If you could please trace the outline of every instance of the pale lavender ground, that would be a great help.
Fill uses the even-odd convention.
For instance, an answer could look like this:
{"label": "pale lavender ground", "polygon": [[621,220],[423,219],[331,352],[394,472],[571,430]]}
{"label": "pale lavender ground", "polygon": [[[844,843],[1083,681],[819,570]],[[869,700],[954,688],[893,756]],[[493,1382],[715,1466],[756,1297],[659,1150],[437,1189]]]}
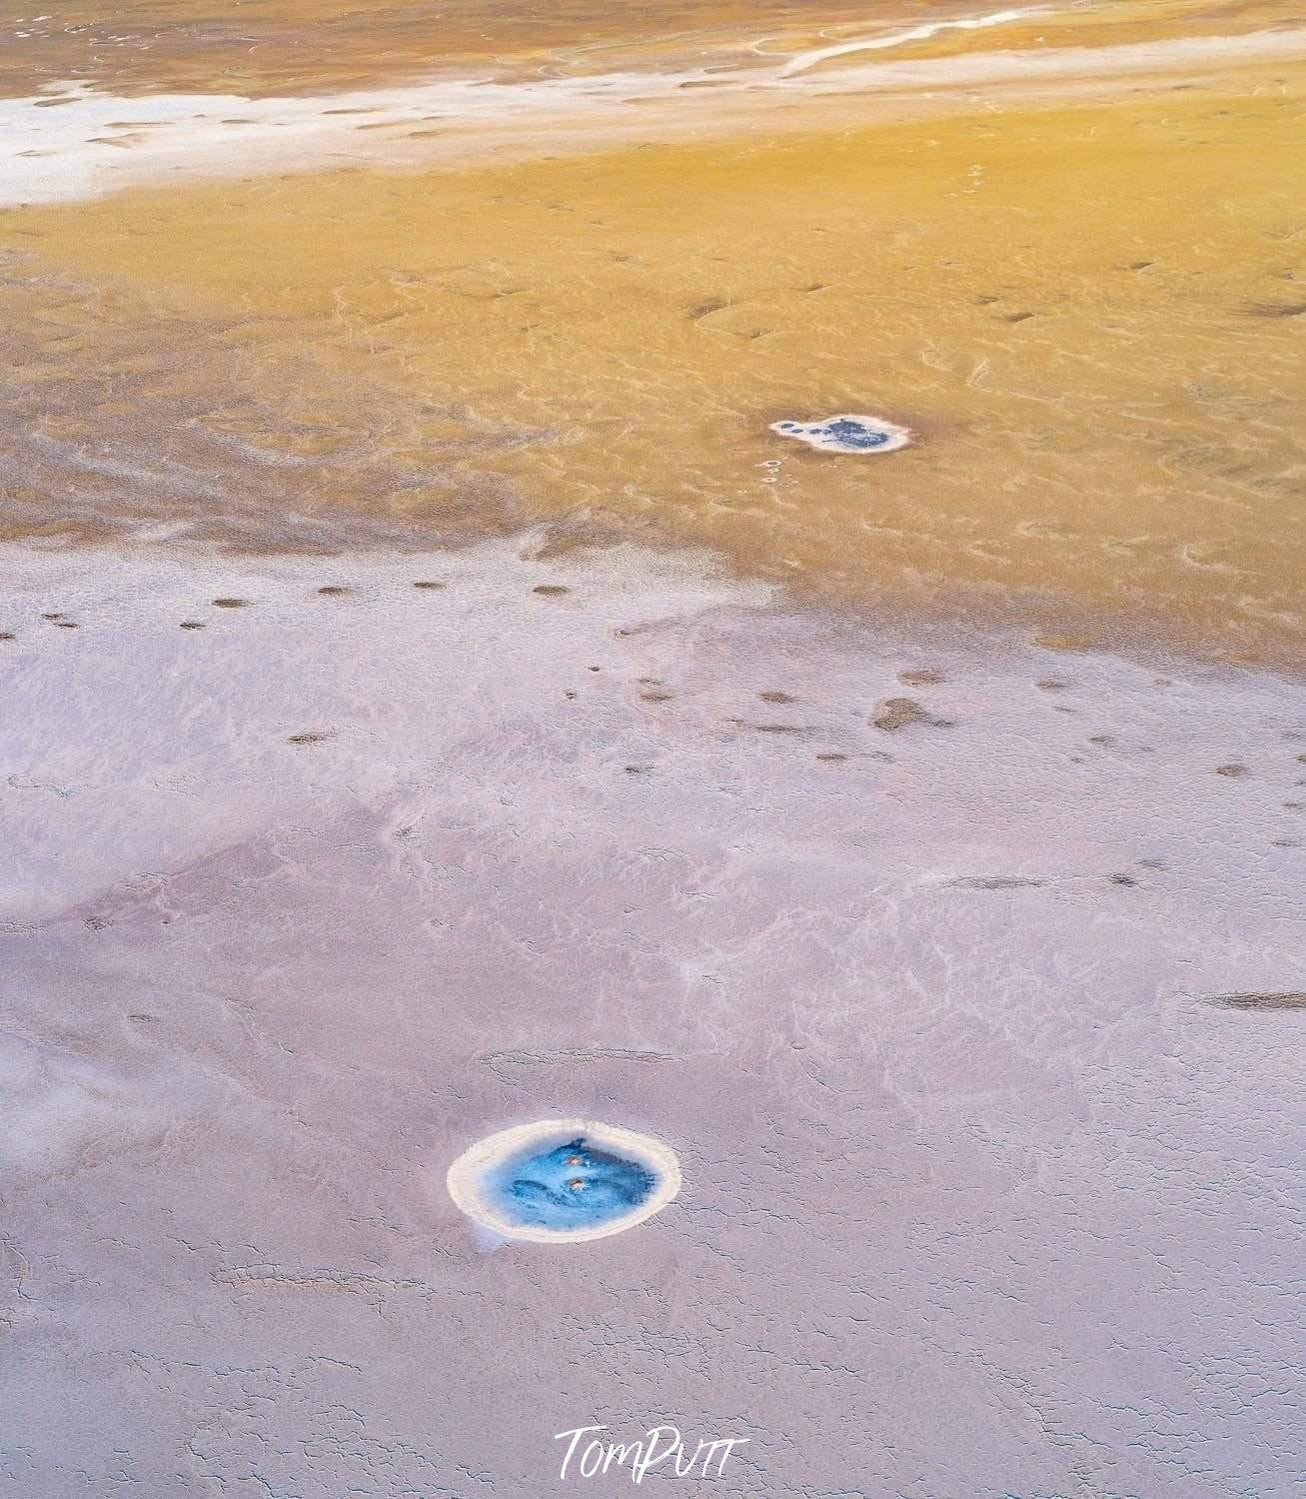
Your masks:
{"label": "pale lavender ground", "polygon": [[[1288,1499],[1304,1489],[1302,1330],[1303,1011],[1237,1012],[1202,1002],[1222,990],[1306,988],[1301,911],[1305,706],[1274,678],[1070,656],[981,642],[925,647],[636,554],[533,561],[518,543],[423,559],[229,563],[150,554],[6,555],[0,650],[0,872],[6,1353],[0,1366],[0,1473],[15,1496],[257,1499],[498,1499],[626,1490],[626,1480],[557,1482],[559,1429],[602,1421],[627,1438],[670,1418],[696,1437],[750,1436],[712,1492],[778,1499],[1079,1499]],[[575,1113],[655,1133],[681,1152],[686,1186],[664,1213],[629,1234],[569,1248],[483,1246],[443,1193],[446,1163],[475,1137],[513,1122]],[[956,727],[874,728],[875,703],[908,695]],[[897,671],[941,667],[946,684],[903,687]]]}

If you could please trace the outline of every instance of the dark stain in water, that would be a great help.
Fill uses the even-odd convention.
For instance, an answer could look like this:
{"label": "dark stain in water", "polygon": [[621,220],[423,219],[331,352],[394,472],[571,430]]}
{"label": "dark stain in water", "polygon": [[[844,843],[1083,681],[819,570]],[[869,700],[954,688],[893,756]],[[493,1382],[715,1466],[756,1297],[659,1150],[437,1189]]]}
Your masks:
{"label": "dark stain in water", "polygon": [[1246,310],[1249,315],[1263,318],[1274,319],[1294,318],[1306,314],[1306,302],[1300,303],[1259,303],[1248,306]]}
{"label": "dark stain in water", "polygon": [[687,313],[688,320],[697,321],[715,312],[723,310],[731,304],[726,299],[713,298],[702,301],[690,308]]}
{"label": "dark stain in water", "polygon": [[1306,993],[1293,991],[1248,991],[1211,996],[1206,1002],[1220,1007],[1244,1010],[1273,1010],[1306,1009]]}

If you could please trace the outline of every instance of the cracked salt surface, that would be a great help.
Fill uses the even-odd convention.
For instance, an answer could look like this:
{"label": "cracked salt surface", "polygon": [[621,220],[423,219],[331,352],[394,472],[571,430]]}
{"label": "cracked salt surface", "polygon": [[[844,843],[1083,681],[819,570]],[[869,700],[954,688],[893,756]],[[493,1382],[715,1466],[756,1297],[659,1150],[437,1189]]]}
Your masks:
{"label": "cracked salt surface", "polygon": [[[1306,1394],[1298,1336],[1306,1122],[1300,1083],[1303,971],[1300,688],[1266,673],[1134,662],[801,611],[778,595],[635,550],[556,556],[531,536],[428,557],[259,560],[150,550],[4,551],[0,650],[0,971],[6,1357],[0,1367],[0,1475],[28,1499],[132,1489],[144,1495],[562,1495],[552,1434],[589,1421],[638,1435],[656,1420],[749,1438],[714,1487],[722,1496],[1144,1494],[1150,1499],[1296,1499]],[[446,1191],[440,1164],[510,1119],[628,1121],[674,1150],[691,1186],[640,1231],[557,1255],[518,1243],[487,1255]],[[905,687],[923,711],[889,733],[873,721]]]}

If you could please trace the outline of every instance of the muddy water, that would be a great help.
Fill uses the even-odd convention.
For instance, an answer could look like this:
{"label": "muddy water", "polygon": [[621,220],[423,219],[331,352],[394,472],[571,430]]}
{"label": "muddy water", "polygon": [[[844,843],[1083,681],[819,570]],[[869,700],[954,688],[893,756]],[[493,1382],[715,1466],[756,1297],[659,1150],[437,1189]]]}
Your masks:
{"label": "muddy water", "polygon": [[[1069,612],[1093,639],[1158,629],[1213,655],[1293,660],[1303,647],[1301,505],[1305,484],[1306,168],[1301,66],[1273,61],[1220,87],[1132,87],[1122,99],[1063,108],[1007,106],[913,121],[703,143],[658,142],[510,164],[284,175],[125,193],[73,206],[10,211],[0,225],[11,251],[6,340],[23,431],[12,434],[33,500],[10,524],[62,525],[40,498],[79,489],[58,464],[68,398],[79,449],[148,475],[153,451],[244,436],[256,446],[249,485],[295,468],[317,505],[440,523],[491,493],[517,519],[549,517],[712,544],[742,569],[846,598],[1019,611],[1043,630]],[[911,427],[918,442],[892,457],[848,459],[797,449],[768,430],[777,418],[805,420],[840,411],[869,411]],[[147,389],[150,413],[133,445],[123,434]],[[143,497],[130,484],[106,498],[126,513]],[[202,482],[226,485],[230,463]]]}

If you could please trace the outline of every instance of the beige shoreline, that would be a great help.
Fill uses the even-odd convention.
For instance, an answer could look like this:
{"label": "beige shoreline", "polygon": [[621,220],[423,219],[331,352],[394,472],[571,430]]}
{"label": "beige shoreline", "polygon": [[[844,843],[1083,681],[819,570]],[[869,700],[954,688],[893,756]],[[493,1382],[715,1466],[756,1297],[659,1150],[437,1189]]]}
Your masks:
{"label": "beige shoreline", "polygon": [[[671,1148],[651,1136],[585,1119],[561,1119],[511,1127],[484,1137],[465,1150],[448,1168],[446,1186],[456,1206],[472,1221],[509,1240],[542,1243],[575,1243],[607,1237],[633,1227],[651,1218],[678,1195],[681,1185],[680,1163]],[[648,1199],[627,1214],[591,1228],[568,1230],[547,1230],[515,1224],[494,1210],[478,1189],[482,1171],[519,1150],[580,1132],[600,1145],[645,1164],[657,1175],[658,1186]]]}
{"label": "beige shoreline", "polygon": [[856,42],[793,58],[770,70],[631,72],[505,83],[486,77],[436,77],[424,83],[302,96],[250,98],[235,94],[159,94],[127,99],[71,83],[28,98],[0,100],[0,207],[76,201],[134,187],[354,167],[412,170],[485,158],[525,160],[559,150],[584,153],[637,140],[665,141],[819,129],[831,114],[848,126],[973,110],[981,99],[1008,107],[1122,94],[1142,79],[1194,73],[1209,87],[1243,70],[1306,59],[1306,28],[1083,47],[1060,46],[855,64],[806,72],[809,63],[875,46]]}

